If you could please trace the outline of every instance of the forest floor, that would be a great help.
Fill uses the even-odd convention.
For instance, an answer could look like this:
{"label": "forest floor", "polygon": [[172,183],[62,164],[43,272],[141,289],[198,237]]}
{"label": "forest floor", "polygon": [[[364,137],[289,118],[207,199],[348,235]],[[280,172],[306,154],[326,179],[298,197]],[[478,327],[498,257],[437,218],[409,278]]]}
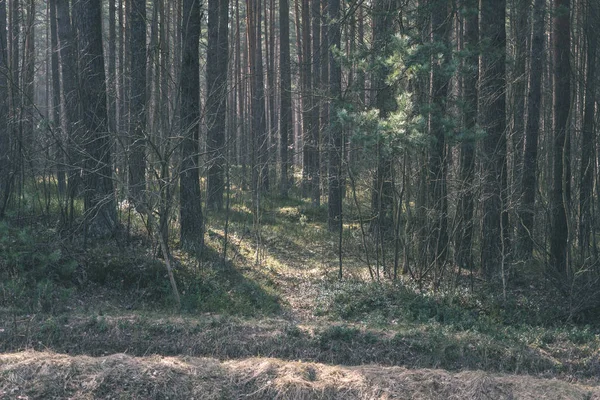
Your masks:
{"label": "forest floor", "polygon": [[363,255],[359,228],[355,223],[345,226],[343,280],[338,279],[337,238],[327,232],[323,208],[314,210],[302,202],[276,200],[265,204],[259,241],[251,234],[252,220],[247,207],[234,206],[228,218],[228,255],[223,263],[225,213],[209,215],[206,251],[199,260],[174,246],[173,258],[182,299],[182,311],[175,313],[163,263],[157,256],[157,246],[141,234],[86,247],[53,241],[51,228],[44,233],[36,226],[36,250],[41,255],[21,260],[8,250],[32,245],[28,235],[6,228],[0,246],[3,257],[43,264],[59,277],[52,281],[37,279],[34,291],[18,280],[1,283],[0,302],[0,399],[85,399],[98,398],[127,399],[600,399],[600,330],[596,326],[565,323],[555,307],[546,284],[528,280],[513,283],[507,300],[470,274],[456,277],[475,284],[473,291],[465,284],[435,292],[404,277],[394,282],[381,275],[381,281],[371,282]]}

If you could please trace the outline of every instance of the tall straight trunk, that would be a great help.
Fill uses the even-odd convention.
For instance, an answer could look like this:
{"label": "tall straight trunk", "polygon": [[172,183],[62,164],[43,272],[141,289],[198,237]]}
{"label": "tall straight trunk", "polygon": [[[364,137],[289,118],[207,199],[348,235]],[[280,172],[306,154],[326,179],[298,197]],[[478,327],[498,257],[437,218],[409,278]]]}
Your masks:
{"label": "tall straight trunk", "polygon": [[479,77],[479,53],[478,49],[479,37],[479,23],[478,0],[463,0],[463,14],[465,23],[464,46],[466,54],[463,70],[463,98],[464,108],[463,117],[467,135],[463,140],[460,147],[460,175],[461,193],[458,208],[460,214],[458,231],[459,241],[457,245],[457,262],[460,267],[472,267],[473,261],[472,253],[473,233],[474,188],[473,188],[475,172],[475,152],[478,109],[478,97],[477,84]]}
{"label": "tall straight trunk", "polygon": [[[371,193],[371,210],[376,217],[374,221],[374,227],[381,228],[388,227],[392,220],[393,196],[392,174],[393,170],[391,153],[385,146],[384,137],[378,137],[376,146],[377,158],[376,172]],[[374,3],[373,12],[373,43],[378,55],[385,59],[392,55],[392,42],[395,32],[394,25],[396,16],[397,4],[396,0],[378,0]],[[386,120],[397,107],[393,89],[388,83],[388,76],[391,71],[387,64],[381,62],[376,65],[376,69],[372,77],[375,97],[374,105],[379,111],[379,117]]]}
{"label": "tall straight trunk", "polygon": [[[10,192],[11,171],[10,162],[11,143],[10,132],[8,128],[8,119],[10,91],[8,76],[9,72],[9,64],[7,47],[8,45],[6,35],[0,35],[0,125],[2,128],[0,130],[0,220],[4,215],[7,202]],[[6,1],[0,1],[0,32],[6,32],[7,24],[7,18]]]}
{"label": "tall straight trunk", "polygon": [[88,223],[88,234],[93,237],[109,235],[113,233],[116,227],[116,207],[113,188],[111,154],[111,143],[108,131],[106,91],[106,82],[102,41],[102,31],[101,27],[102,15],[100,2],[92,0],[80,0],[75,6],[79,46],[81,96],[79,100],[82,111],[83,141],[83,147],[86,154],[84,177],[85,181],[84,208]]}
{"label": "tall straight trunk", "polygon": [[505,202],[507,179],[506,150],[506,91],[506,33],[505,28],[506,6],[505,0],[482,0],[480,14],[480,38],[487,40],[487,45],[482,50],[480,65],[480,78],[481,124],[486,133],[483,143],[482,162],[484,176],[483,189],[483,212],[481,257],[482,267],[485,274],[489,278],[498,273],[503,263],[505,236],[508,231],[508,215]]}
{"label": "tall straight trunk", "polygon": [[430,250],[433,254],[436,265],[443,263],[447,255],[448,234],[447,229],[447,188],[446,177],[447,173],[446,144],[446,129],[444,123],[446,116],[447,109],[446,105],[450,81],[449,68],[451,60],[449,37],[452,23],[450,4],[449,0],[438,0],[434,5],[431,16],[432,22],[432,36],[434,48],[441,49],[442,57],[437,54],[432,54],[431,87],[429,121],[430,135],[433,141],[429,156],[429,169],[428,184],[429,198],[428,205],[433,211],[428,225],[430,237]]}
{"label": "tall straight trunk", "polygon": [[[268,18],[269,22],[267,35],[269,38],[268,47],[269,53],[267,58],[268,68],[267,66],[268,74],[267,72],[268,80],[267,85],[268,89],[269,119],[269,127],[270,137],[269,154],[270,164],[275,168],[277,160],[277,134],[278,130],[277,123],[278,119],[277,117],[278,111],[276,83],[277,85],[276,72],[276,65],[277,57],[275,51],[277,40],[275,34],[276,23],[275,0],[269,0]],[[267,19],[267,14],[265,11],[265,19]],[[267,1],[265,0],[265,8]]]}
{"label": "tall straight trunk", "polygon": [[342,76],[341,65],[336,53],[340,48],[341,44],[340,19],[340,0],[329,0],[328,14],[329,18],[328,46],[330,50],[329,62],[330,84],[330,91],[329,96],[333,104],[331,104],[332,116],[329,120],[328,133],[328,223],[329,230],[339,232],[342,228],[342,170],[343,148],[343,136],[342,125],[335,116],[337,116],[336,109],[341,106],[342,98]]}
{"label": "tall straight trunk", "polygon": [[66,145],[64,133],[60,128],[61,112],[60,75],[58,38],[56,14],[56,0],[51,0],[48,2],[49,14],[50,34],[51,56],[52,92],[52,120],[57,144],[56,152],[57,178],[58,192],[61,198],[66,192],[66,174],[65,167]]}
{"label": "tall straight trunk", "polygon": [[209,160],[207,187],[207,208],[220,210],[223,206],[224,177],[226,121],[227,80],[228,66],[228,28],[229,0],[208,0],[208,38],[206,80],[207,93],[206,117],[208,134],[207,141],[207,149]]}
{"label": "tall straight trunk", "polygon": [[598,32],[595,24],[600,17],[599,7],[596,1],[588,0],[585,16],[585,31],[587,39],[587,55],[585,97],[585,105],[581,147],[582,149],[579,182],[579,231],[578,235],[579,249],[583,260],[590,255],[590,238],[593,221],[591,212],[593,184],[594,162],[593,152],[595,145],[596,93],[597,89],[595,68],[597,60]]}
{"label": "tall straight trunk", "polygon": [[34,96],[35,90],[34,86],[35,70],[35,0],[28,0],[26,6],[26,18],[23,29],[25,37],[24,49],[23,82],[23,103],[22,138],[23,142],[22,147],[22,151],[30,160],[33,155],[33,148],[34,138],[33,136],[35,112]]}
{"label": "tall straight trunk", "polygon": [[[16,121],[17,112],[20,107],[20,99],[21,97],[19,92],[20,88],[19,84],[20,72],[19,66],[20,56],[20,47],[19,0],[9,0],[9,38],[8,43],[10,62],[9,60],[10,78],[10,111],[12,119]],[[15,125],[13,121],[13,130]]]}
{"label": "tall straight trunk", "polygon": [[117,87],[117,102],[116,109],[117,113],[116,126],[116,131],[119,136],[123,132],[125,108],[125,55],[125,30],[124,25],[125,21],[124,14],[124,0],[118,0],[117,6],[118,12],[117,11],[118,27],[118,38],[119,50],[118,55],[119,59],[117,75],[115,78]]}
{"label": "tall straight trunk", "polygon": [[512,167],[511,179],[514,184],[516,184],[523,168],[522,161],[523,152],[518,150],[523,148],[526,115],[525,110],[526,103],[525,101],[528,90],[527,83],[527,53],[528,39],[530,35],[530,26],[528,23],[528,15],[530,15],[531,0],[511,0],[510,8],[511,12],[510,18],[511,22],[511,37],[514,49],[511,55],[512,59],[510,97],[510,104],[508,107],[510,111],[510,141],[512,148],[510,163]]}
{"label": "tall straight trunk", "polygon": [[309,168],[309,172],[312,177],[312,191],[311,196],[314,205],[320,205],[320,140],[319,135],[321,128],[320,124],[321,96],[321,68],[322,44],[320,35],[321,31],[321,0],[313,0],[311,4],[312,54],[312,59],[310,63],[312,79],[312,89],[310,95],[312,98],[311,120],[309,136],[310,147]]}
{"label": "tall straight trunk", "polygon": [[83,144],[80,130],[76,130],[80,117],[78,107],[78,101],[77,84],[78,80],[75,36],[70,17],[69,0],[56,0],[57,31],[59,42],[59,52],[61,71],[61,99],[61,127],[66,143],[67,154],[68,186],[70,206],[69,212],[71,220],[73,216],[73,200],[80,189],[80,173],[83,168]]}
{"label": "tall straight trunk", "polygon": [[288,151],[290,142],[293,137],[291,93],[291,68],[290,51],[289,0],[280,0],[279,14],[280,36],[280,87],[281,109],[279,114],[280,120],[280,168],[281,172],[280,185],[280,192],[282,196],[287,197],[289,186],[289,180],[288,175],[290,168],[290,157]]}
{"label": "tall straight trunk", "polygon": [[268,164],[268,137],[266,128],[264,84],[261,30],[260,28],[261,0],[247,0],[248,25],[247,23],[250,61],[251,94],[252,145],[254,149],[253,153],[255,159],[253,163],[253,190],[265,192],[269,190]]}
{"label": "tall straight trunk", "polygon": [[146,0],[131,0],[131,9],[129,29],[129,35],[131,55],[130,74],[131,95],[130,100],[130,133],[131,131],[128,171],[129,169],[129,197],[139,211],[145,212],[146,205],[145,197],[146,181],[145,177],[146,169],[146,117],[147,111],[146,98],[147,62],[146,39]]}
{"label": "tall straight trunk", "polygon": [[544,55],[544,33],[545,11],[545,0],[535,0],[533,12],[533,30],[529,74],[529,85],[527,97],[527,123],[525,129],[525,140],[523,156],[523,167],[521,177],[521,202],[518,211],[519,222],[517,226],[518,238],[517,250],[519,259],[527,259],[531,257],[534,243],[533,238],[535,211],[535,199],[537,187],[537,167],[538,141],[540,130],[540,122],[542,91],[542,82]]}
{"label": "tall straight trunk", "polygon": [[117,112],[116,107],[117,88],[116,81],[116,67],[117,47],[116,24],[116,0],[108,0],[108,9],[109,13],[108,20],[109,25],[108,30],[108,97],[109,129],[111,133],[117,132],[116,125]]}
{"label": "tall straight trunk", "polygon": [[568,203],[566,201],[570,195],[569,140],[569,116],[571,104],[571,86],[570,81],[571,77],[570,56],[570,0],[555,0],[553,19],[554,51],[554,119],[555,123],[553,161],[551,204],[552,208],[551,222],[552,228],[550,252],[550,264],[556,274],[558,280],[563,281],[571,276],[568,260],[568,246],[569,228],[566,209]]}
{"label": "tall straight trunk", "polygon": [[313,163],[312,157],[314,154],[312,138],[312,110],[313,106],[311,62],[312,62],[311,40],[311,33],[310,2],[307,0],[303,0],[301,11],[302,20],[301,25],[301,34],[302,58],[300,76],[301,83],[302,121],[303,155],[302,169],[303,181],[303,197],[312,197],[315,183],[312,169]]}
{"label": "tall straight trunk", "polygon": [[199,139],[200,101],[200,86],[199,75],[200,71],[199,54],[200,26],[201,22],[200,5],[198,0],[183,0],[182,42],[183,46],[182,53],[181,78],[179,84],[181,95],[181,125],[183,132],[183,140],[181,148],[180,193],[180,217],[181,239],[182,244],[191,249],[198,249],[203,247],[203,217],[201,203],[199,168]]}
{"label": "tall straight trunk", "polygon": [[[244,127],[245,127],[245,103],[245,91],[244,91],[246,80],[242,80],[242,58],[246,52],[242,53],[242,36],[240,26],[240,0],[235,0],[236,7],[235,18],[236,39],[235,44],[235,52],[236,56],[235,63],[235,84],[237,100],[237,117],[236,121],[237,141],[237,145],[238,153],[236,159],[237,163],[243,164],[245,169],[246,164],[244,160],[247,152],[244,145],[246,138]],[[243,180],[245,180],[245,173],[243,173]]]}
{"label": "tall straight trunk", "polygon": [[159,114],[160,122],[161,138],[166,138],[170,129],[171,117],[170,103],[168,97],[169,96],[170,82],[171,77],[169,73],[170,53],[170,46],[168,45],[169,37],[170,20],[168,10],[165,9],[169,3],[165,0],[159,0],[160,28],[159,34],[160,52],[160,80],[159,103],[158,109],[160,110]]}

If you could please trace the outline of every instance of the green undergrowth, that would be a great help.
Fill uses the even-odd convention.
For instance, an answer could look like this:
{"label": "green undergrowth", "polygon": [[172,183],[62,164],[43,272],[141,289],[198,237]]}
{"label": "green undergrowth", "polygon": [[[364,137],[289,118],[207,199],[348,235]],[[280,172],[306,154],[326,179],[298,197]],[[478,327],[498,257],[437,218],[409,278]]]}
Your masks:
{"label": "green undergrowth", "polygon": [[[94,309],[94,296],[108,291],[118,300],[129,308],[150,309],[173,309],[174,302],[165,264],[156,245],[143,237],[122,237],[96,241],[86,245],[76,240],[61,239],[56,231],[42,224],[31,227],[14,226],[6,222],[0,222],[0,312],[17,315],[37,313],[61,314],[77,308]],[[223,263],[212,247],[209,239],[207,247],[199,259],[179,249],[173,249],[172,263],[176,282],[180,292],[183,312],[209,312],[249,316],[270,315],[280,312],[279,296],[268,280],[252,268],[238,268],[230,263]]]}
{"label": "green undergrowth", "polygon": [[491,288],[482,287],[475,291],[459,288],[444,292],[420,289],[405,281],[374,283],[351,281],[335,281],[326,284],[314,313],[350,321],[364,321],[376,325],[385,325],[395,321],[418,323],[436,322],[451,326],[458,330],[480,329],[484,330],[497,325],[509,326],[518,326],[522,325],[548,327],[559,325],[565,322],[566,305],[557,297],[554,301],[531,288],[527,295],[517,290],[513,291],[505,298]]}
{"label": "green undergrowth", "polygon": [[544,329],[516,330],[505,329],[495,333],[484,333],[473,330],[459,332],[439,323],[398,325],[385,330],[372,329],[358,324],[338,323],[313,326],[298,325],[286,320],[270,318],[252,319],[229,316],[207,314],[196,317],[176,317],[154,313],[136,313],[112,315],[76,315],[46,316],[35,319],[19,320],[3,325],[0,334],[0,353],[25,349],[48,350],[75,355],[84,354],[95,356],[117,353],[125,353],[135,356],[154,354],[166,355],[208,356],[223,359],[235,359],[259,356],[291,360],[315,361],[329,364],[356,365],[376,363],[382,365],[401,365],[413,368],[441,368],[452,371],[473,370],[553,376],[570,376],[592,379],[600,373],[599,338],[591,332],[568,329],[556,329],[550,332]]}

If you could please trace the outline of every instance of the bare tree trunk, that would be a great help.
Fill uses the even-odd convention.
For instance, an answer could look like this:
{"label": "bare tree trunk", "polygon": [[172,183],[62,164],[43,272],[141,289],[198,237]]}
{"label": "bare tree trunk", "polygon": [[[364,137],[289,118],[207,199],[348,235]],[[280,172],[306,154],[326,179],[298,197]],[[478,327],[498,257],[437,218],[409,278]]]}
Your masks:
{"label": "bare tree trunk", "polygon": [[293,137],[292,116],[291,91],[291,71],[290,48],[289,5],[289,0],[280,0],[279,18],[280,30],[280,95],[281,99],[280,122],[280,161],[281,165],[280,192],[283,197],[287,197],[289,188],[289,180],[288,176],[290,168],[290,157],[288,151],[290,141]]}
{"label": "bare tree trunk", "polygon": [[147,114],[146,89],[146,72],[147,62],[146,39],[146,0],[131,0],[131,9],[129,29],[130,48],[132,52],[130,60],[131,91],[130,104],[130,139],[129,162],[128,168],[129,172],[129,197],[140,213],[145,213],[147,207],[145,198],[146,184],[146,118]]}
{"label": "bare tree trunk", "polygon": [[479,53],[478,49],[479,37],[479,23],[478,0],[463,0],[464,7],[465,33],[464,44],[467,55],[465,59],[463,83],[464,119],[465,128],[467,135],[461,144],[460,153],[460,179],[461,191],[458,208],[459,216],[459,241],[457,245],[457,262],[460,267],[473,266],[472,246],[473,238],[473,228],[474,192],[473,188],[475,171],[475,158],[478,100],[477,84],[479,77]]}
{"label": "bare tree trunk", "polygon": [[82,123],[84,129],[83,140],[83,145],[86,155],[84,176],[85,182],[84,207],[88,223],[88,234],[93,237],[104,236],[114,233],[117,221],[112,177],[111,146],[110,137],[108,133],[106,87],[101,27],[102,15],[100,2],[88,0],[80,0],[75,7],[79,41],[81,95],[79,99],[82,111]]}
{"label": "bare tree trunk", "polygon": [[543,76],[545,0],[535,0],[533,12],[533,36],[532,40],[527,107],[527,123],[525,129],[525,143],[523,155],[523,167],[521,177],[521,202],[518,212],[519,222],[517,226],[518,242],[518,258],[526,260],[530,258],[532,254],[534,242],[533,243],[535,208],[535,201],[537,186],[537,165],[538,141],[540,130],[540,120],[542,93],[542,74]]}
{"label": "bare tree trunk", "polygon": [[482,164],[484,173],[483,192],[483,210],[481,260],[484,273],[489,279],[500,271],[503,259],[502,244],[507,231],[508,215],[505,209],[505,201],[507,178],[506,153],[506,119],[505,115],[506,93],[506,68],[505,64],[506,34],[505,27],[506,5],[505,0],[482,0],[480,14],[480,38],[486,38],[489,45],[482,49],[480,69],[480,100],[481,108],[480,112],[482,128],[487,132],[483,142]]}
{"label": "bare tree trunk", "polygon": [[581,149],[581,167],[579,181],[579,228],[578,241],[582,261],[590,254],[590,236],[594,222],[591,211],[592,202],[594,163],[593,151],[595,146],[596,92],[596,73],[595,68],[597,60],[598,33],[595,24],[600,17],[598,3],[593,0],[588,0],[585,15],[585,31],[587,38],[587,56],[585,96],[585,105]]}
{"label": "bare tree trunk", "polygon": [[[11,171],[10,161],[11,145],[10,129],[8,129],[8,118],[10,93],[9,78],[9,65],[6,35],[0,35],[0,125],[3,129],[0,129],[0,220],[4,215],[8,199],[10,195]],[[2,1],[0,4],[0,32],[5,32],[7,27],[6,2]]]}
{"label": "bare tree trunk", "polygon": [[432,54],[431,91],[431,98],[429,120],[430,134],[433,140],[429,156],[429,174],[428,178],[429,206],[433,211],[432,218],[429,222],[428,227],[430,234],[430,249],[433,253],[435,262],[436,284],[441,277],[439,267],[446,261],[448,241],[447,223],[447,187],[446,179],[447,171],[446,146],[446,129],[444,123],[446,116],[447,109],[446,105],[450,79],[448,72],[451,60],[451,52],[449,38],[452,23],[450,4],[449,0],[438,0],[434,5],[431,16],[432,20],[433,44],[434,48],[441,49],[442,57]]}
{"label": "bare tree trunk", "polygon": [[553,24],[554,44],[554,112],[555,124],[553,162],[551,203],[552,207],[551,223],[552,227],[550,254],[550,264],[557,276],[557,281],[568,282],[572,274],[568,262],[568,246],[569,230],[566,207],[568,203],[564,201],[570,197],[569,136],[569,118],[571,103],[571,86],[570,81],[571,77],[570,56],[570,0],[556,0],[554,6]]}
{"label": "bare tree trunk", "polygon": [[[328,31],[329,40],[328,47],[331,53],[329,59],[330,65],[329,69],[330,75],[330,91],[329,95],[332,103],[330,108],[334,110],[333,115],[329,120],[328,135],[328,225],[330,231],[334,231],[341,232],[343,226],[342,222],[342,174],[343,140],[343,130],[341,122],[336,117],[336,109],[341,106],[342,98],[342,74],[340,62],[335,53],[341,47],[340,17],[340,0],[329,0],[329,33]],[[342,273],[340,268],[340,279]]]}
{"label": "bare tree trunk", "polygon": [[206,117],[208,134],[207,141],[207,151],[209,159],[207,186],[207,208],[219,210],[223,208],[225,148],[227,84],[228,62],[228,26],[229,0],[208,0],[208,40],[206,78],[207,94]]}
{"label": "bare tree trunk", "polygon": [[182,59],[180,87],[181,95],[181,124],[184,136],[181,148],[180,193],[180,210],[181,242],[187,247],[198,250],[203,247],[203,217],[201,203],[199,172],[199,146],[200,90],[199,71],[200,73],[199,54],[200,24],[201,22],[200,7],[198,0],[183,0],[184,4],[182,32]]}

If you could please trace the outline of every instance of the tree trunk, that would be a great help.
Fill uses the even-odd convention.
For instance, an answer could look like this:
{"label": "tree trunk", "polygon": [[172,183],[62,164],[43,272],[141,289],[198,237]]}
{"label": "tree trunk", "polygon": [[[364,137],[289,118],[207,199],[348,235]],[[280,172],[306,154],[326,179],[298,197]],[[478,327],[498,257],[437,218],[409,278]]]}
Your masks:
{"label": "tree trunk", "polygon": [[449,87],[451,54],[449,38],[452,21],[448,0],[439,0],[434,5],[431,16],[432,20],[433,44],[434,49],[442,49],[442,58],[436,52],[432,56],[431,89],[431,98],[429,118],[430,135],[433,141],[429,156],[429,175],[428,179],[429,203],[429,208],[433,210],[432,217],[428,224],[430,237],[430,250],[434,255],[435,265],[438,266],[444,263],[447,255],[448,238],[447,225],[447,187],[446,178],[447,172],[446,147],[446,129],[444,121],[447,116],[447,109],[446,105]]}
{"label": "tree trunk", "polygon": [[[371,194],[371,208],[376,217],[372,228],[379,229],[386,229],[392,223],[393,195],[392,175],[393,171],[391,155],[383,137],[377,137],[377,160],[376,173]],[[397,2],[393,0],[376,0],[373,9],[373,18],[374,22],[373,33],[374,48],[377,52],[378,56],[385,60],[392,55],[391,45],[395,31],[394,27]],[[387,64],[381,62],[377,62],[372,80],[374,89],[375,100],[374,105],[379,111],[379,118],[386,119],[397,109],[393,88],[386,82],[391,71]]]}
{"label": "tree trunk", "polygon": [[473,232],[474,187],[476,134],[478,113],[478,99],[477,84],[479,77],[479,53],[478,49],[479,37],[479,23],[478,0],[464,0],[463,14],[465,22],[464,49],[466,53],[463,77],[463,94],[464,110],[463,115],[466,135],[460,146],[460,178],[461,192],[458,207],[459,216],[458,220],[459,226],[457,230],[459,237],[459,241],[456,246],[457,250],[457,262],[460,267],[473,267],[473,261],[472,252]]}
{"label": "tree trunk", "polygon": [[571,104],[570,31],[570,0],[555,0],[553,20],[554,50],[554,104],[553,102],[555,126],[554,141],[551,204],[552,209],[551,222],[551,229],[550,264],[554,271],[557,280],[567,284],[571,275],[568,260],[568,245],[569,229],[566,210],[566,201],[570,196],[569,139],[569,116]]}
{"label": "tree trunk", "polygon": [[61,200],[66,192],[66,174],[65,167],[66,145],[64,133],[60,127],[61,113],[60,111],[61,107],[60,78],[59,55],[58,35],[57,31],[56,10],[56,0],[51,0],[48,2],[49,14],[51,58],[52,92],[52,116],[53,128],[55,133],[56,147],[56,166],[58,193]]}
{"label": "tree trunk", "polygon": [[146,0],[131,0],[131,17],[129,27],[129,35],[131,54],[130,74],[131,78],[130,117],[130,139],[129,162],[128,168],[129,172],[129,197],[139,212],[146,212],[146,201],[145,197],[146,183],[146,116],[147,112],[146,95],[147,54],[146,47]]}
{"label": "tree trunk", "polygon": [[201,20],[199,1],[195,0],[183,0],[182,58],[180,83],[181,97],[181,125],[183,132],[183,141],[181,147],[180,194],[180,215],[181,241],[183,245],[191,249],[200,250],[203,245],[203,220],[198,163],[199,157],[200,86],[199,75],[200,72],[199,55],[200,26]]}
{"label": "tree trunk", "polygon": [[506,35],[505,26],[506,4],[505,0],[482,0],[480,14],[480,38],[486,40],[487,44],[482,50],[480,68],[481,74],[480,78],[481,124],[486,133],[483,143],[482,162],[484,176],[483,189],[483,210],[481,260],[484,273],[489,278],[498,273],[503,263],[503,245],[508,227],[508,215],[505,202],[507,179],[506,152],[506,96],[505,92],[506,88]]}
{"label": "tree trunk", "polygon": [[598,3],[594,0],[588,0],[585,16],[585,30],[587,38],[587,56],[585,96],[585,105],[581,149],[582,147],[579,192],[579,230],[578,239],[581,256],[583,261],[590,254],[590,237],[592,230],[593,222],[591,210],[593,183],[594,164],[595,132],[596,104],[596,73],[595,69],[597,58],[598,33],[595,25],[600,17]]}
{"label": "tree trunk", "polygon": [[265,192],[269,190],[268,163],[268,136],[266,130],[265,105],[264,84],[261,31],[260,27],[261,15],[261,0],[247,0],[248,27],[248,36],[249,46],[251,85],[251,100],[252,142],[254,158],[253,167],[253,188],[256,196],[259,191]]}
{"label": "tree trunk", "polygon": [[518,212],[519,222],[517,226],[518,238],[517,257],[524,260],[529,259],[532,254],[534,242],[533,237],[535,210],[535,199],[537,187],[537,167],[538,139],[540,131],[540,115],[541,107],[544,43],[545,0],[535,0],[533,12],[533,35],[532,39],[527,108],[527,124],[525,128],[525,143],[523,155],[523,167],[521,177],[521,202]]}
{"label": "tree trunk", "polygon": [[82,111],[83,139],[83,146],[86,154],[84,175],[85,183],[84,208],[88,223],[88,234],[93,237],[102,237],[113,233],[116,227],[116,207],[113,188],[111,154],[111,142],[108,132],[106,90],[106,84],[102,40],[102,15],[100,2],[93,0],[79,0],[76,7],[76,14],[79,42],[80,75],[81,93],[79,100]]}
{"label": "tree trunk", "polygon": [[290,33],[289,20],[289,0],[280,0],[279,18],[280,30],[280,89],[281,107],[279,115],[280,117],[280,163],[281,176],[280,181],[280,192],[283,197],[287,197],[289,186],[289,180],[288,175],[290,168],[290,159],[288,151],[290,140],[293,136],[292,122],[291,87]]}
{"label": "tree trunk", "polygon": [[[5,35],[0,35],[0,128],[0,166],[0,220],[4,215],[7,202],[10,192],[11,173],[10,160],[11,142],[10,133],[10,129],[8,129],[9,93],[8,72],[9,74],[8,61],[7,41]],[[7,27],[6,10],[6,1],[0,2],[0,32],[5,32]]]}
{"label": "tree trunk", "polygon": [[223,208],[225,148],[225,143],[227,84],[228,60],[228,27],[229,0],[208,0],[208,39],[206,77],[207,94],[206,117],[208,134],[207,139],[207,150],[209,161],[207,185],[207,208],[218,210]]}
{"label": "tree trunk", "polygon": [[80,114],[78,108],[78,99],[77,84],[78,80],[75,35],[70,16],[69,5],[69,0],[56,0],[57,33],[59,41],[62,91],[61,96],[61,128],[65,137],[67,153],[68,189],[68,199],[69,219],[72,223],[73,216],[73,202],[80,189],[80,176],[83,169],[84,150],[81,131],[75,129],[80,119]]}
{"label": "tree trunk", "polygon": [[332,115],[329,120],[328,135],[329,152],[328,157],[328,226],[330,231],[341,231],[342,227],[342,166],[343,144],[342,123],[335,117],[337,116],[336,109],[341,106],[342,98],[342,73],[340,63],[336,53],[340,48],[341,44],[340,19],[340,0],[329,0],[329,26],[330,28],[328,33],[330,54],[329,61],[330,65],[329,69],[330,75],[330,91],[329,96],[332,102],[331,107],[333,111]]}

